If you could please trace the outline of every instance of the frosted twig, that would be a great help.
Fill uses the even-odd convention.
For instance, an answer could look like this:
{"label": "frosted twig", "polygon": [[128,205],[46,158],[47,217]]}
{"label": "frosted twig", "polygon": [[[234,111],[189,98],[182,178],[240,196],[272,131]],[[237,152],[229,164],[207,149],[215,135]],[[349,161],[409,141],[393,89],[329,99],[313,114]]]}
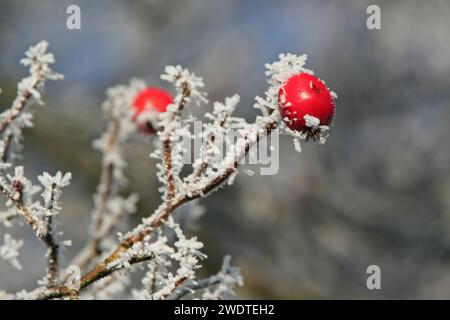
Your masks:
{"label": "frosted twig", "polygon": [[168,299],[179,300],[184,298],[187,296],[203,291],[203,299],[223,299],[230,298],[233,293],[234,295],[234,286],[243,286],[243,279],[239,269],[230,265],[231,257],[229,256],[225,256],[223,262],[221,270],[216,274],[207,278],[189,282],[182,286],[171,295]]}
{"label": "frosted twig", "polygon": [[[14,176],[8,176],[8,178],[0,177],[0,190],[9,200],[11,204],[15,206],[19,214],[21,214],[34,232],[37,237],[44,242],[48,249],[48,276],[49,286],[53,286],[56,284],[58,268],[58,248],[59,246],[55,240],[53,233],[52,224],[53,216],[59,213],[60,209],[58,202],[60,196],[61,188],[69,185],[70,178],[70,174],[62,175],[60,171],[54,178],[46,173],[38,177],[45,189],[43,193],[44,205],[42,205],[38,202],[33,202],[32,195],[39,189],[31,184],[23,175],[23,167],[16,167]],[[8,179],[10,182],[9,186],[7,183]]]}
{"label": "frosted twig", "polygon": [[206,172],[214,154],[214,144],[217,138],[217,133],[221,133],[228,128],[230,122],[230,118],[234,110],[240,99],[240,98],[237,94],[233,96],[226,98],[224,104],[217,102],[214,105],[214,109],[212,113],[205,116],[214,122],[211,124],[205,124],[205,140],[202,149],[201,163],[196,168],[194,165],[194,173],[186,179],[187,183],[191,179],[195,179],[197,183],[199,179]]}
{"label": "frosted twig", "polygon": [[21,191],[22,186],[19,184],[15,184],[14,186],[16,194],[10,193],[12,192],[8,190],[0,183],[0,192],[4,194],[7,199],[16,207],[19,214],[21,214],[39,239],[44,240],[45,231],[46,227],[44,222],[40,220],[32,213],[32,209],[24,205],[23,200],[23,195]]}
{"label": "frosted twig", "polygon": [[[135,130],[134,125],[131,119],[131,107],[132,101],[135,95],[146,86],[143,81],[133,78],[128,86],[117,86],[107,90],[107,98],[103,105],[103,110],[108,121],[108,126],[107,130],[102,137],[94,142],[94,147],[103,153],[101,176],[96,195],[94,197],[95,206],[92,215],[92,221],[90,229],[90,238],[86,245],[74,259],[72,263],[77,265],[82,269],[91,263],[98,256],[102,254],[101,241],[110,234],[116,224],[127,211],[123,210],[114,216],[111,216],[111,204],[115,204],[114,200],[120,204],[127,200],[121,200],[118,196],[121,187],[126,184],[126,180],[123,171],[125,167],[125,161],[123,157],[123,146]],[[129,210],[129,214],[135,210]],[[133,199],[138,200],[134,196]]]}
{"label": "frosted twig", "polygon": [[62,79],[63,76],[54,72],[49,66],[54,63],[53,54],[47,52],[48,44],[46,41],[42,41],[34,46],[30,47],[26,53],[26,57],[20,61],[24,66],[28,66],[30,74],[28,77],[19,82],[17,96],[12,105],[9,109],[0,114],[0,133],[3,133],[19,116],[25,109],[30,99],[34,98],[38,103],[42,104],[41,96],[41,92],[44,86],[46,80],[53,80]]}
{"label": "frosted twig", "polygon": [[179,66],[169,66],[165,69],[166,73],[162,75],[162,79],[174,84],[178,92],[172,105],[168,106],[166,113],[162,115],[161,123],[161,127],[158,134],[163,146],[163,166],[165,170],[165,175],[167,183],[167,187],[165,194],[168,203],[172,202],[177,190],[176,187],[173,169],[172,149],[172,144],[174,140],[174,134],[181,125],[181,115],[185,106],[191,99],[191,97],[203,99],[204,101],[204,96],[197,89],[203,87],[203,83],[202,80]]}
{"label": "frosted twig", "polygon": [[53,217],[60,213],[61,209],[59,202],[59,199],[61,195],[61,189],[69,185],[70,184],[71,174],[67,172],[64,176],[60,171],[54,176],[52,176],[46,172],[38,177],[39,180],[44,187],[44,191],[42,195],[44,199],[44,206],[47,210],[47,213],[44,218],[46,225],[46,230],[43,236],[43,240],[47,247],[48,263],[48,272],[47,279],[49,287],[53,287],[56,285],[58,278],[58,258],[59,245],[55,238],[53,227]]}
{"label": "frosted twig", "polygon": [[[55,62],[53,54],[47,52],[48,44],[46,41],[42,41],[26,50],[25,56],[20,62],[25,66],[29,67],[29,76],[19,82],[17,96],[11,107],[0,114],[0,134],[2,134],[1,154],[0,158],[1,162],[0,167],[3,171],[11,166],[8,162],[11,151],[11,145],[13,141],[19,142],[21,138],[23,128],[32,126],[31,118],[31,114],[24,112],[30,100],[35,99],[39,104],[43,104],[41,91],[42,93],[46,80],[52,80],[63,79],[62,75],[55,73],[49,66]],[[46,208],[42,207],[39,203],[25,203],[25,198],[31,198],[33,194],[37,190],[23,175],[23,167],[16,167],[14,176],[6,178],[1,172],[0,177],[0,192],[4,194],[9,201],[9,205],[13,205],[31,227],[37,237],[47,245],[49,253],[49,278],[51,285],[56,285],[57,269],[58,247],[54,239],[52,231],[52,218],[53,214],[45,215],[46,218],[42,219],[40,217],[45,208],[50,214],[53,210],[54,202]],[[56,196],[52,191],[49,192]]]}
{"label": "frosted twig", "polygon": [[[113,263],[120,258],[121,254],[125,252],[129,249],[136,243],[140,242],[146,237],[163,224],[169,216],[175,209],[189,201],[199,198],[214,190],[229,178],[236,170],[239,165],[239,161],[246,155],[253,143],[255,143],[266,134],[270,134],[271,131],[276,128],[276,122],[268,122],[266,130],[257,135],[254,141],[248,139],[241,150],[238,153],[236,159],[233,163],[205,185],[199,189],[193,190],[187,194],[183,194],[174,197],[170,203],[164,203],[154,212],[150,218],[144,219],[144,223],[129,234],[120,244],[113,253],[82,277],[80,289],[87,287],[90,284],[112,273],[115,270],[108,268],[108,265]],[[42,298],[52,298],[61,297],[69,294],[71,290],[64,286],[58,288]],[[143,261],[140,259],[131,259],[128,262],[129,265]]]}

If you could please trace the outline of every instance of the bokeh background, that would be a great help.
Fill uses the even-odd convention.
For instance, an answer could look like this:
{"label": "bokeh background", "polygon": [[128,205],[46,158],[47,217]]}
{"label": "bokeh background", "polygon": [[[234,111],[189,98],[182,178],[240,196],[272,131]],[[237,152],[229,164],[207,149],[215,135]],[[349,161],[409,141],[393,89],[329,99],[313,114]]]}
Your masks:
{"label": "bokeh background", "polygon": [[[47,83],[46,106],[36,108],[35,128],[26,132],[23,162],[30,177],[45,171],[73,171],[73,184],[64,195],[64,212],[58,218],[65,238],[73,239],[73,246],[63,252],[63,264],[67,264],[86,239],[92,200],[100,168],[100,154],[91,148],[91,142],[106,128],[100,107],[107,87],[138,76],[153,85],[163,85],[158,77],[166,64],[182,64],[204,78],[211,102],[238,92],[243,97],[237,113],[249,119],[255,116],[252,97],[263,94],[265,88],[264,63],[274,61],[280,52],[305,53],[309,55],[308,65],[338,94],[337,113],[329,140],[324,146],[308,144],[300,155],[295,152],[290,139],[282,139],[279,172],[276,176],[241,175],[235,184],[203,200],[207,212],[199,221],[198,237],[206,244],[205,251],[209,257],[201,273],[213,273],[220,267],[222,256],[231,253],[234,265],[241,267],[246,283],[239,291],[240,297],[301,299],[310,298],[450,298],[450,40],[450,2],[445,0],[363,1],[352,0],[336,1],[270,1],[206,0],[172,1],[161,0],[133,1],[101,0],[92,1],[20,0],[0,0],[0,108],[8,108],[16,92],[16,83],[27,71],[17,63],[27,47],[45,38],[57,60],[55,69],[65,75],[65,81]],[[134,225],[158,205],[158,184],[155,177],[155,163],[148,158],[152,143],[138,137],[128,147],[130,185],[128,191],[140,192],[139,212],[129,223]],[[32,289],[45,270],[44,249],[24,226],[7,231],[15,237],[24,236],[27,240],[21,252],[22,272],[18,272],[6,262],[0,262],[0,289],[13,292],[23,288]],[[366,286],[366,267],[372,264],[380,265],[382,274],[382,290],[369,291]],[[82,29],[74,32],[66,28],[66,6],[76,4],[81,7]],[[381,6],[382,30],[368,30],[366,8],[370,3]]]}

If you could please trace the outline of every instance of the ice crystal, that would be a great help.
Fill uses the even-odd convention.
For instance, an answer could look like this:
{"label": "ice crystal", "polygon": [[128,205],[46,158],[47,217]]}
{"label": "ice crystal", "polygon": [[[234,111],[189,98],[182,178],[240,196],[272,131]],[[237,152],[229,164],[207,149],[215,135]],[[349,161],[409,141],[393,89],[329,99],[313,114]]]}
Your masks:
{"label": "ice crystal", "polygon": [[43,187],[44,187],[44,191],[42,193],[42,197],[44,200],[44,206],[49,210],[49,214],[54,215],[58,214],[61,210],[59,202],[62,193],[61,189],[69,185],[72,176],[70,172],[63,175],[59,170],[54,177],[46,172],[39,176],[38,175],[38,179]]}
{"label": "ice crystal", "polygon": [[21,271],[22,267],[18,259],[19,253],[18,249],[19,250],[22,246],[23,244],[23,240],[16,240],[11,237],[10,234],[5,234],[4,237],[4,242],[2,246],[0,248],[0,258],[8,261],[17,269]]}

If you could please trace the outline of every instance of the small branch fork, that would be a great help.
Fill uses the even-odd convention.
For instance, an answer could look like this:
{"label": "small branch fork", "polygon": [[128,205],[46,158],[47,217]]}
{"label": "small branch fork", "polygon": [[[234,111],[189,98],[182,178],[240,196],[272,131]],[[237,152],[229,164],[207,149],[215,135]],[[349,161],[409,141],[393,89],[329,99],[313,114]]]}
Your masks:
{"label": "small branch fork", "polygon": [[[13,186],[14,190],[19,194],[15,195],[0,185],[0,192],[4,194],[14,205],[18,211],[24,218],[34,232],[38,239],[44,242],[47,247],[48,257],[48,273],[49,287],[54,287],[56,285],[58,274],[58,256],[59,246],[54,237],[52,227],[52,223],[53,217],[50,215],[43,221],[36,218],[32,213],[31,209],[26,206],[23,201],[22,186],[20,182],[14,181]],[[53,208],[51,206],[47,209],[51,212]]]}
{"label": "small branch fork", "polygon": [[[96,281],[109,275],[113,272],[123,268],[123,264],[115,265],[113,263],[120,259],[121,255],[129,249],[136,243],[141,241],[162,225],[175,210],[182,205],[188,202],[199,198],[211,192],[228,180],[232,174],[236,172],[240,162],[249,151],[252,145],[271,133],[277,126],[277,122],[274,120],[267,123],[265,128],[258,133],[254,141],[247,140],[242,149],[237,152],[233,164],[211,179],[203,186],[197,189],[184,193],[174,194],[172,198],[167,197],[166,201],[160,205],[148,219],[148,221],[144,221],[144,225],[137,228],[124,238],[112,254],[94,267],[81,278],[79,290],[77,293]],[[40,299],[49,299],[66,297],[74,294],[74,290],[64,285],[48,290],[39,296]],[[132,264],[151,259],[151,257],[141,257],[132,259],[127,263]],[[193,172],[191,175],[197,174]]]}
{"label": "small branch fork", "polygon": [[[163,161],[166,173],[167,187],[166,196],[167,194],[167,202],[170,204],[173,200],[175,196],[176,192],[175,178],[173,173],[172,152],[172,148],[171,146],[172,142],[173,128],[169,127],[161,127],[161,134],[163,141],[163,148],[164,152]],[[181,120],[181,114],[191,95],[191,91],[187,82],[183,82],[182,87],[181,98],[175,109],[172,113],[168,122],[169,126],[172,122],[175,123],[179,123]]]}
{"label": "small branch fork", "polygon": [[[29,208],[24,205],[22,199],[22,195],[16,196],[12,194],[2,186],[0,184],[0,192],[4,194],[8,200],[9,199],[12,202],[19,212],[24,218],[24,219],[29,225],[36,235],[40,240],[44,240],[44,235],[43,231],[45,228],[44,224],[39,220],[34,217]],[[20,190],[21,186],[22,185],[17,184],[13,187],[17,190]]]}

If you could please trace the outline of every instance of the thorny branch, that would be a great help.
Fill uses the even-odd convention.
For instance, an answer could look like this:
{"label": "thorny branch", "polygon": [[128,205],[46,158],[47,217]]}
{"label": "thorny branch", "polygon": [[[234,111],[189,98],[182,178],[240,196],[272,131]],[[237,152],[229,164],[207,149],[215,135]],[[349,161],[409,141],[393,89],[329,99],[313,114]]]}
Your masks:
{"label": "thorny branch", "polygon": [[[59,246],[53,237],[52,224],[53,216],[47,216],[45,221],[40,220],[35,217],[32,212],[32,209],[28,208],[23,202],[23,196],[22,191],[23,185],[18,181],[13,181],[13,188],[17,194],[13,194],[2,186],[0,186],[0,190],[14,205],[34,232],[38,239],[42,240],[48,248],[48,275],[49,285],[52,287],[56,285],[58,269],[58,252]],[[51,212],[53,209],[52,205],[47,209]],[[54,194],[52,191],[52,204]],[[55,187],[54,185],[53,192]]]}
{"label": "thorny branch", "polygon": [[2,186],[0,184],[0,192],[4,194],[14,205],[17,209],[19,213],[23,216],[25,220],[34,232],[37,237],[41,240],[44,240],[44,233],[42,232],[45,228],[43,222],[39,220],[34,216],[29,208],[24,205],[22,201],[22,197],[20,191],[21,187],[18,183],[14,187],[19,193],[18,197],[12,194]]}
{"label": "thorny branch", "polygon": [[[29,293],[18,293],[17,297],[45,299],[66,298],[78,298],[81,292],[99,280],[107,277],[117,271],[142,262],[148,262],[151,278],[151,263],[172,266],[166,259],[171,259],[178,262],[179,268],[175,274],[167,273],[169,285],[155,293],[151,287],[150,298],[181,298],[194,291],[221,284],[217,294],[205,294],[205,298],[220,296],[220,291],[242,283],[242,279],[229,265],[228,257],[220,274],[205,281],[193,282],[195,275],[193,270],[199,267],[198,261],[206,256],[199,251],[204,245],[193,237],[187,240],[178,224],[174,223],[171,216],[177,208],[191,201],[204,197],[228,182],[232,182],[240,164],[253,146],[279,128],[284,129],[277,108],[277,96],[280,86],[293,74],[304,71],[305,56],[280,55],[280,60],[270,65],[266,65],[269,85],[265,98],[257,97],[255,107],[263,111],[253,124],[247,124],[244,119],[230,117],[239,99],[237,95],[226,99],[224,104],[214,104],[214,110],[206,116],[212,122],[204,127],[211,129],[204,136],[202,147],[205,155],[193,164],[191,173],[182,179],[180,175],[183,164],[180,160],[181,151],[179,138],[185,136],[191,137],[188,124],[182,118],[183,109],[192,101],[205,102],[205,94],[199,90],[203,85],[202,79],[179,66],[168,66],[161,78],[174,84],[177,94],[174,101],[158,119],[158,136],[159,146],[154,154],[160,160],[158,176],[163,185],[162,201],[158,208],[138,226],[123,236],[117,247],[102,248],[103,242],[111,233],[123,215],[135,211],[135,197],[124,199],[119,194],[120,187],[126,182],[123,176],[125,164],[120,147],[137,127],[131,122],[130,103],[135,94],[146,86],[141,82],[132,81],[129,86],[118,86],[107,90],[108,99],[102,106],[109,120],[107,132],[93,145],[103,153],[101,180],[95,198],[90,239],[73,262],[83,269],[94,263],[92,268],[82,276],[77,286],[66,283],[66,279],[58,284],[58,259],[59,245],[55,239],[53,227],[53,217],[61,211],[58,201],[61,189],[70,183],[70,173],[63,176],[60,171],[53,177],[46,173],[38,177],[44,187],[43,195],[45,206],[31,198],[36,189],[23,175],[23,168],[15,167],[16,175],[7,179],[0,173],[0,190],[29,225],[39,239],[46,243],[48,254],[48,271],[46,284]],[[28,101],[33,97],[40,102],[40,91],[45,80],[61,78],[48,67],[54,61],[53,56],[46,52],[47,42],[42,42],[28,50],[22,64],[29,66],[31,75],[20,83],[18,96],[10,109],[0,114],[0,132],[3,136],[0,170],[7,170],[12,164],[7,163],[11,142],[20,138],[21,129],[31,125],[27,117],[24,123],[11,130],[25,109]],[[239,136],[238,141],[221,160],[213,159],[214,151],[213,147],[218,135],[230,129],[229,123],[237,125]],[[168,239],[162,235],[163,227],[172,228],[178,239],[172,247],[167,245]],[[100,261],[96,261],[107,249],[111,253]],[[111,279],[97,290],[103,290],[115,280]],[[233,278],[228,285],[220,282],[229,276]],[[285,131],[298,139],[304,137]],[[154,281],[149,280],[153,288]]]}

